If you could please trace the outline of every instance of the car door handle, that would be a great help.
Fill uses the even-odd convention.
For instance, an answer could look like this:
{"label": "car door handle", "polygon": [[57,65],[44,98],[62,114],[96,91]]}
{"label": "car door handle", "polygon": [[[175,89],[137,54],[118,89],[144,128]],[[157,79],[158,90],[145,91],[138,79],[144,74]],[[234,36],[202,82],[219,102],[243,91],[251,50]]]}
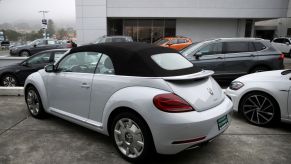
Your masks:
{"label": "car door handle", "polygon": [[255,57],[255,55],[253,54],[251,54],[250,57]]}
{"label": "car door handle", "polygon": [[217,59],[223,59],[223,57],[217,57]]}
{"label": "car door handle", "polygon": [[82,83],[81,88],[86,88],[86,89],[91,87],[86,83]]}

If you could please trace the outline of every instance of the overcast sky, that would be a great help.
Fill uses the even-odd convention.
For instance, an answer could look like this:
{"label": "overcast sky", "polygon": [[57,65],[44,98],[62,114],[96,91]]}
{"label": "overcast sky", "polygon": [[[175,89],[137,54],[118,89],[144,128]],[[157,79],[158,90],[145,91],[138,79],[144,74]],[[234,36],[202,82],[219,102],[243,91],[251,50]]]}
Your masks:
{"label": "overcast sky", "polygon": [[42,19],[42,14],[37,11],[44,10],[49,10],[49,14],[46,14],[47,18],[48,18],[59,21],[62,20],[66,21],[70,21],[75,20],[75,0],[0,0],[0,23],[9,22],[7,23],[22,22],[41,19]]}

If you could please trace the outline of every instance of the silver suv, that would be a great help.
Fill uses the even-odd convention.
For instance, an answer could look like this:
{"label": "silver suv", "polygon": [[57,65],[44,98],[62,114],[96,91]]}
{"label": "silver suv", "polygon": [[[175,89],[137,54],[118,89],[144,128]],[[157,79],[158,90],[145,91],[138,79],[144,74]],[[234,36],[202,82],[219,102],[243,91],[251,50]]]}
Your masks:
{"label": "silver suv", "polygon": [[284,67],[283,63],[284,55],[273,47],[269,41],[261,39],[251,38],[222,38],[220,39],[210,40],[193,44],[186,48],[181,51],[182,54],[195,65],[203,69],[212,70],[216,71],[214,77],[218,80],[230,80],[249,73],[272,70],[283,69]]}

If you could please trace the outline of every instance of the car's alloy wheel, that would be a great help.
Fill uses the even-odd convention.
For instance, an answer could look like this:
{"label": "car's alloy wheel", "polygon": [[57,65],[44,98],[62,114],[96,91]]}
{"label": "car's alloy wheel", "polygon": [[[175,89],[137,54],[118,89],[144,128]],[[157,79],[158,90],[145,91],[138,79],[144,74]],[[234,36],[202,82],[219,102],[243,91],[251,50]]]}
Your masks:
{"label": "car's alloy wheel", "polygon": [[2,85],[2,86],[9,87],[15,87],[17,85],[17,81],[15,77],[11,75],[7,75],[3,77],[1,81]]}
{"label": "car's alloy wheel", "polygon": [[25,57],[29,57],[30,55],[28,51],[22,51],[20,54],[20,56]]}
{"label": "car's alloy wheel", "polygon": [[127,118],[122,118],[124,119],[120,119],[116,124],[114,130],[114,136],[116,144],[117,144],[118,148],[122,154],[130,158],[137,158],[142,152],[144,148],[144,138],[141,130],[137,124],[132,120]]}
{"label": "car's alloy wheel", "polygon": [[34,87],[30,86],[26,91],[25,99],[27,104],[28,109],[31,115],[36,118],[42,118],[46,116],[46,114],[42,105],[41,99],[38,92]]}
{"label": "car's alloy wheel", "polygon": [[39,100],[37,95],[35,91],[33,90],[29,90],[27,94],[26,100],[27,102],[28,108],[31,114],[34,115],[38,115],[40,106]]}
{"label": "car's alloy wheel", "polygon": [[248,95],[245,97],[241,106],[241,110],[245,118],[250,122],[256,125],[263,126],[268,125],[274,121],[275,121],[276,117],[277,117],[276,106],[275,102],[269,96],[265,94],[258,93],[256,94],[252,94]]}
{"label": "car's alloy wheel", "polygon": [[114,143],[114,145],[119,152],[122,156],[122,157],[131,162],[144,162],[148,160],[149,160],[149,156],[150,156],[155,152],[154,149],[151,133],[147,125],[143,119],[139,116],[135,114],[127,112],[118,115],[114,118],[113,123],[111,126],[111,137]]}

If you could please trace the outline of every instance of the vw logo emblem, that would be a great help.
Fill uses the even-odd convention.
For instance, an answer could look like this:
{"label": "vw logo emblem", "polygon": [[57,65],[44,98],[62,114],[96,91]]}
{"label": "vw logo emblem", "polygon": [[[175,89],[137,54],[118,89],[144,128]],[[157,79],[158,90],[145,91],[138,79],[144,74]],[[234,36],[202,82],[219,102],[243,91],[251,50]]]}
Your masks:
{"label": "vw logo emblem", "polygon": [[214,95],[214,93],[212,89],[211,88],[207,88],[208,91],[210,95]]}

